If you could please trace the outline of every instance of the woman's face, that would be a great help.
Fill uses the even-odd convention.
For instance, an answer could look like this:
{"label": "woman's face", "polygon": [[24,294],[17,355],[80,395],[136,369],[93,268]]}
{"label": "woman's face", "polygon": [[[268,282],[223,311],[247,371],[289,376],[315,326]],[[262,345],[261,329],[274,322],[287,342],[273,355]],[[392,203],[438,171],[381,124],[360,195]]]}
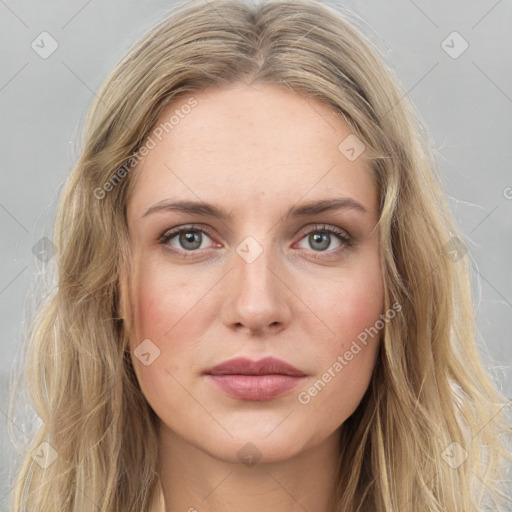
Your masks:
{"label": "woman's face", "polygon": [[[335,437],[337,428],[353,413],[368,387],[376,359],[379,337],[373,328],[383,312],[383,284],[379,259],[378,196],[359,146],[348,125],[317,100],[269,85],[233,85],[228,88],[210,89],[173,103],[165,110],[152,133],[136,172],[137,178],[127,211],[133,262],[129,275],[123,276],[121,313],[130,332],[132,360],[142,391],[161,422],[162,430],[221,460],[236,462],[247,452],[262,460],[283,460]],[[214,372],[213,367],[237,357],[256,362],[272,356],[296,368],[295,373],[278,364],[236,366]]]}

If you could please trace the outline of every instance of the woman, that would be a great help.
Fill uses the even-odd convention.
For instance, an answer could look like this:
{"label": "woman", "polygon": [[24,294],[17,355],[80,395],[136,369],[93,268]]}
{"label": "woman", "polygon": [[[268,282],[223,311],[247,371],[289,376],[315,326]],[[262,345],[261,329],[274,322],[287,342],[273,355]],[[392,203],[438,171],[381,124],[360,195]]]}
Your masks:
{"label": "woman", "polygon": [[42,425],[19,470],[13,502],[14,511],[233,511],[478,511],[507,502],[500,484],[504,461],[511,458],[501,434],[510,432],[505,409],[507,403],[485,373],[476,350],[467,256],[437,178],[434,157],[418,117],[376,48],[336,11],[313,1],[271,2],[252,7],[238,1],[218,0],[209,5],[197,0],[176,10],[134,47],[103,84],[88,117],[84,149],[61,198],[55,232],[59,275],[58,286],[39,311],[28,346],[27,382]]}

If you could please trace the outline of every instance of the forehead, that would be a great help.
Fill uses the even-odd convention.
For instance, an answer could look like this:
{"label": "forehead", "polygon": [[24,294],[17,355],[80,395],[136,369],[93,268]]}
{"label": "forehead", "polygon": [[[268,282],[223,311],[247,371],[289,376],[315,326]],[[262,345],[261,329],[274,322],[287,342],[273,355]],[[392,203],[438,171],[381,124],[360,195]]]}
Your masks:
{"label": "forehead", "polygon": [[150,134],[154,144],[140,162],[136,170],[137,179],[128,208],[132,215],[140,215],[151,205],[166,198],[198,200],[224,204],[228,210],[240,211],[261,208],[272,209],[281,205],[285,208],[303,197],[308,200],[337,195],[351,197],[372,209],[376,209],[377,199],[376,190],[364,160],[364,154],[352,162],[340,150],[338,145],[352,133],[349,125],[326,104],[310,96],[266,84],[237,84],[224,88],[209,89],[179,98],[165,109]]}

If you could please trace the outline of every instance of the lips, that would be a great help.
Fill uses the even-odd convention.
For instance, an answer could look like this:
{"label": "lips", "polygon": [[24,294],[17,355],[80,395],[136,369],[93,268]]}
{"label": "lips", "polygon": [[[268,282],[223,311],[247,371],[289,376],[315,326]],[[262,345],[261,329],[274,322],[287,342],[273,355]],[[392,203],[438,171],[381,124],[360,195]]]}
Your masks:
{"label": "lips", "polygon": [[249,359],[240,357],[226,361],[212,368],[203,372],[210,375],[254,375],[258,376],[265,375],[285,375],[297,377],[303,377],[305,374],[293,366],[281,360],[271,357],[267,357],[257,361],[253,361]]}
{"label": "lips", "polygon": [[306,377],[305,373],[286,362],[272,357],[266,357],[256,362],[246,358],[236,358],[226,361],[203,372],[206,377],[212,385],[225,394],[234,398],[252,401],[265,401],[283,395],[301,382]]}

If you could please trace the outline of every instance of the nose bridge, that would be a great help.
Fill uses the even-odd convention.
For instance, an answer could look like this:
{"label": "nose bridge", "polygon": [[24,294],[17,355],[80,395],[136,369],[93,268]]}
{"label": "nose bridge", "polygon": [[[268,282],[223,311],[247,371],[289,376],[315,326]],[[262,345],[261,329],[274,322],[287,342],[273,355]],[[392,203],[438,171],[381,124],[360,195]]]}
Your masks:
{"label": "nose bridge", "polygon": [[236,248],[236,253],[233,258],[234,268],[231,275],[229,299],[226,305],[225,321],[229,323],[241,324],[252,330],[259,330],[276,323],[286,323],[289,319],[289,307],[287,300],[286,288],[279,277],[280,267],[279,256],[273,248],[271,236],[265,237],[265,243],[251,236],[247,236]]}
{"label": "nose bridge", "polygon": [[265,240],[258,240],[252,236],[248,236],[236,247],[235,269],[238,291],[245,299],[258,298],[261,300],[270,301],[276,299],[275,293],[276,281],[274,268],[278,266],[277,259],[272,247],[270,236],[265,236]]}

